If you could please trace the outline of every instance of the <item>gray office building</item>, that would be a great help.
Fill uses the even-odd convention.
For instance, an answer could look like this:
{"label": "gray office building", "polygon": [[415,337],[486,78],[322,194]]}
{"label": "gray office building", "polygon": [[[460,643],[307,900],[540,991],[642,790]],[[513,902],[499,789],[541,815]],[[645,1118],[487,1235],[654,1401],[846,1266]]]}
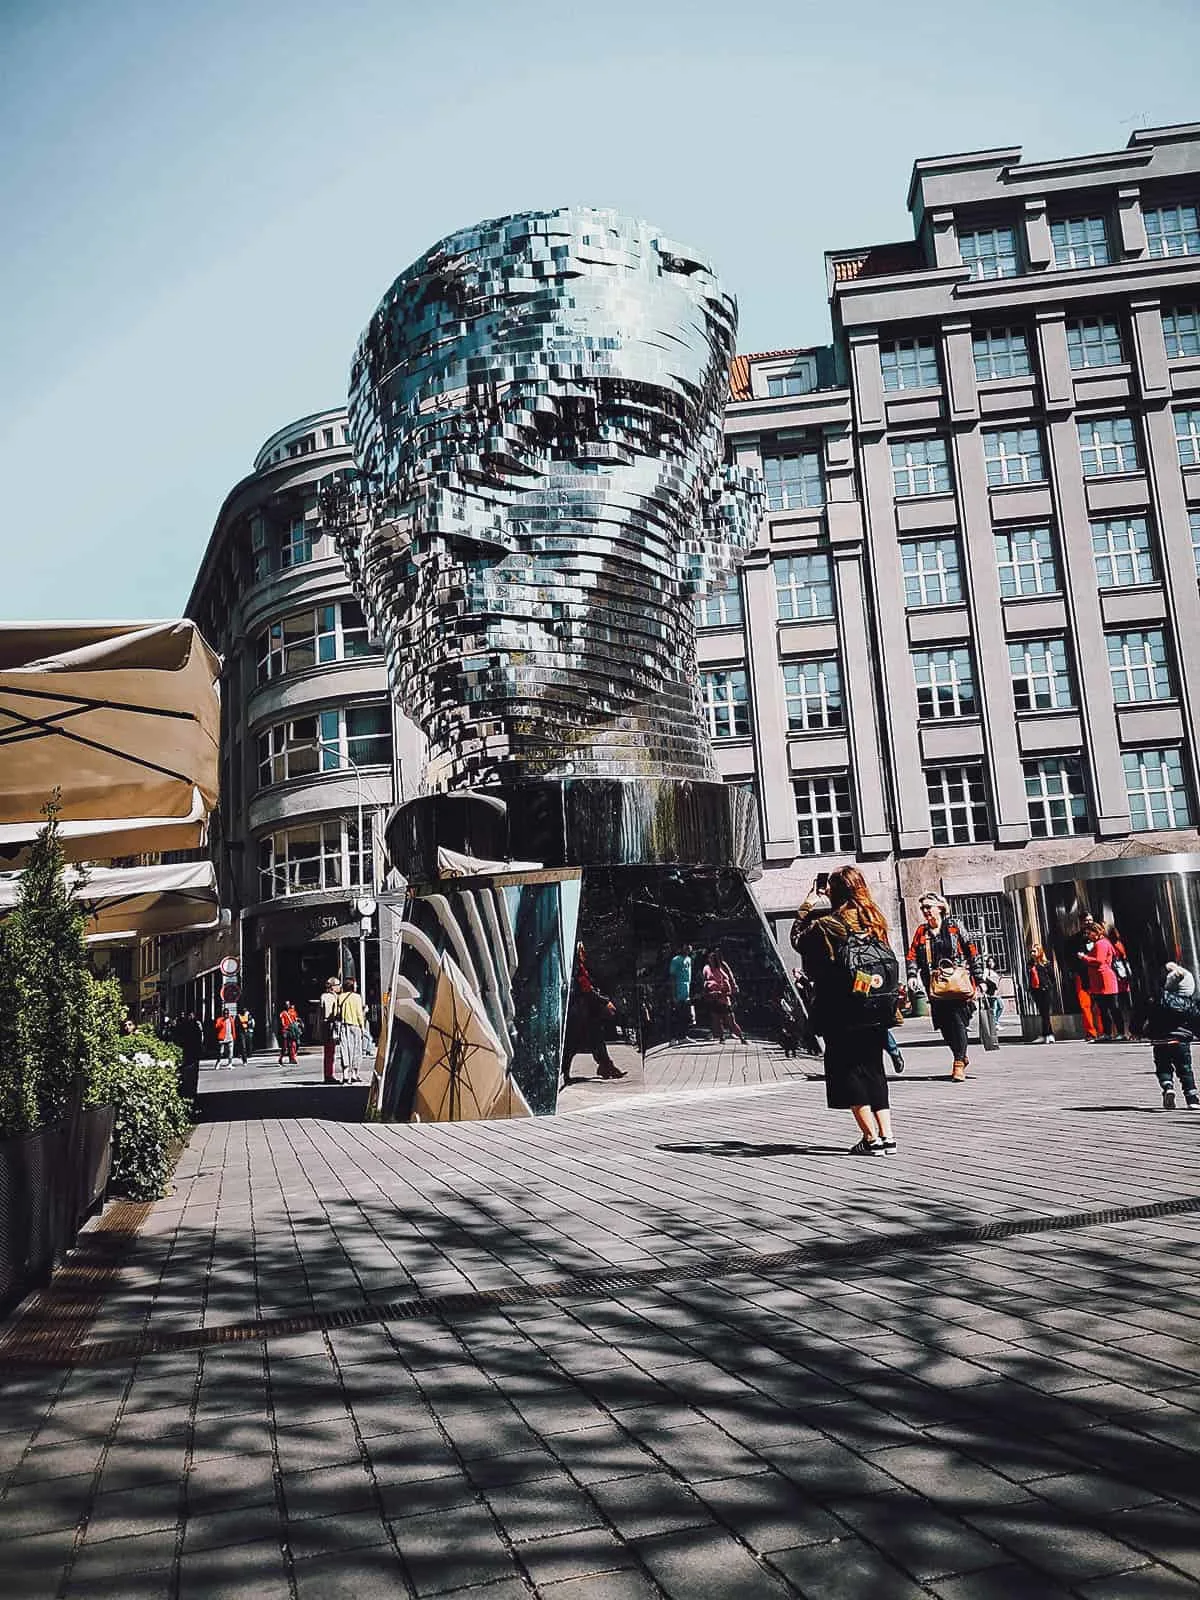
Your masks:
{"label": "gray office building", "polygon": [[1082,858],[1197,849],[1197,700],[1200,688],[1200,125],[1137,131],[1123,151],[1027,165],[1015,147],[917,161],[908,194],[913,239],[827,254],[833,345],[738,358],[726,428],[732,458],[763,470],[770,508],[738,588],[698,601],[699,655],[710,730],[725,780],[756,785],[767,868],[757,890],[780,936],[816,872],[856,857],[906,930],[921,891],[939,887],[1003,957],[1012,954],[1001,883],[1006,874]]}

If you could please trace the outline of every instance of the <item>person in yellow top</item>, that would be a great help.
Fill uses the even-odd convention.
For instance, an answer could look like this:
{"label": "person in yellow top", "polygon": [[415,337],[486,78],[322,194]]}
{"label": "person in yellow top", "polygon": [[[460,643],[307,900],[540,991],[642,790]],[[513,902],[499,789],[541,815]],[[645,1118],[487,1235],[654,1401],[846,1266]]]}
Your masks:
{"label": "person in yellow top", "polygon": [[338,1003],[336,1014],[339,1022],[339,1036],[337,1046],[342,1083],[359,1082],[366,1027],[366,1017],[362,1000],[352,979],[346,979]]}

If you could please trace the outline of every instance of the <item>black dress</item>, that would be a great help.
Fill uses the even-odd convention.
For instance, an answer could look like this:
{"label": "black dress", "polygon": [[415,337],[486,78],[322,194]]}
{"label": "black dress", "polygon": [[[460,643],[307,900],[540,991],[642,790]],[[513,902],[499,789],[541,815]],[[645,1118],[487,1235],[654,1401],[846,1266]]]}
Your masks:
{"label": "black dress", "polygon": [[837,958],[851,931],[862,931],[856,907],[846,906],[835,912],[820,912],[799,924],[792,941],[803,957],[805,971],[814,985],[813,1021],[825,1044],[824,1056],[826,1097],[828,1108],[844,1110],[863,1105],[877,1111],[891,1107],[884,1065],[887,1026],[848,1028],[839,1014],[845,980]]}

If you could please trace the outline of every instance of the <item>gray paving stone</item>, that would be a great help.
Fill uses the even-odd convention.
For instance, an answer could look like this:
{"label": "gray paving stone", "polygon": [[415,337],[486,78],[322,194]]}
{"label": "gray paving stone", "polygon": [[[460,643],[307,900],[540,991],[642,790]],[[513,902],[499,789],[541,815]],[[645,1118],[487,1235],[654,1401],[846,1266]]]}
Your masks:
{"label": "gray paving stone", "polygon": [[827,1541],[844,1535],[845,1526],[810,1498],[799,1485],[780,1474],[768,1471],[760,1474],[705,1482],[697,1487],[697,1493],[712,1515],[755,1551],[762,1554]]}
{"label": "gray paving stone", "polygon": [[900,1447],[876,1453],[872,1459],[879,1467],[903,1484],[937,1504],[955,1507],[974,1507],[997,1506],[1030,1499],[1024,1489],[959,1452],[930,1445]]}
{"label": "gray paving stone", "polygon": [[836,1502],[834,1513],[899,1567],[922,1583],[944,1576],[961,1574],[995,1565],[1004,1560],[1004,1551],[957,1518],[950,1517],[927,1504],[915,1506],[907,1493],[858,1501]]}
{"label": "gray paving stone", "polygon": [[697,1528],[712,1524],[713,1518],[705,1505],[681,1482],[663,1471],[593,1484],[588,1491],[598,1506],[624,1539],[684,1528]]}
{"label": "gray paving stone", "polygon": [[[837,1542],[779,1551],[771,1555],[770,1561],[807,1600],[861,1600],[868,1595],[871,1600],[927,1600],[927,1591],[917,1585],[906,1573],[864,1542],[851,1536]],[[1020,1591],[1015,1591],[1008,1600],[1015,1600]]]}
{"label": "gray paving stone", "polygon": [[744,1600],[751,1595],[757,1600],[783,1600],[789,1589],[725,1529],[710,1528],[659,1534],[638,1539],[634,1547],[655,1581],[672,1600]]}
{"label": "gray paving stone", "polygon": [[1068,1583],[1078,1583],[1086,1579],[1130,1570],[1146,1563],[1145,1555],[1094,1527],[1070,1520],[1062,1513],[1048,1515],[1045,1510],[1023,1505],[993,1510],[971,1510],[967,1515],[972,1525],[990,1539],[1044,1574]]}

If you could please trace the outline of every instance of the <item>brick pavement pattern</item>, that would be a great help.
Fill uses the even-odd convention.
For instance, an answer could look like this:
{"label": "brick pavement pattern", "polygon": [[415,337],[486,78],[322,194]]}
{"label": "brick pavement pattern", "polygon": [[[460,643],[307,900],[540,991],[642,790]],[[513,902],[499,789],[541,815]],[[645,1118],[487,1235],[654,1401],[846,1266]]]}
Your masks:
{"label": "brick pavement pattern", "polygon": [[[457,1126],[374,1127],[326,1119],[239,1116],[237,1093],[210,1094],[169,1198],[152,1207],[80,1346],[53,1365],[8,1363],[0,1387],[0,1591],[8,1597],[1133,1600],[1195,1594],[1200,1580],[1198,1114],[1162,1111],[1145,1047],[1007,1046],[954,1086],[946,1078],[945,1051],[916,1036],[893,1094],[900,1150],[885,1159],[849,1156],[849,1115],[825,1110],[817,1063],[788,1061],[770,1047],[651,1055],[638,1082],[578,1087],[577,1105],[557,1119]],[[285,1081],[267,1065],[218,1075],[222,1088]]]}

